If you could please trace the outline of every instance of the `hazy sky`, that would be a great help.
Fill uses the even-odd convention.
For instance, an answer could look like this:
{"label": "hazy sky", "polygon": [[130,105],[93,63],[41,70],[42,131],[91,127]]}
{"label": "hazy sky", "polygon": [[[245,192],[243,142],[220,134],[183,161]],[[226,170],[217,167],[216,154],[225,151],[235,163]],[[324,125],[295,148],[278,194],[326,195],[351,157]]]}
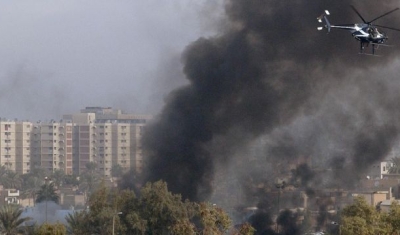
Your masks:
{"label": "hazy sky", "polygon": [[123,109],[130,112],[155,114],[162,105],[162,99],[170,90],[184,82],[181,72],[180,54],[187,44],[200,37],[212,35],[214,22],[221,12],[221,4],[211,3],[219,1],[199,0],[64,0],[2,0],[0,6],[0,117],[36,120],[60,118],[62,114],[77,112],[86,106],[110,106]]}

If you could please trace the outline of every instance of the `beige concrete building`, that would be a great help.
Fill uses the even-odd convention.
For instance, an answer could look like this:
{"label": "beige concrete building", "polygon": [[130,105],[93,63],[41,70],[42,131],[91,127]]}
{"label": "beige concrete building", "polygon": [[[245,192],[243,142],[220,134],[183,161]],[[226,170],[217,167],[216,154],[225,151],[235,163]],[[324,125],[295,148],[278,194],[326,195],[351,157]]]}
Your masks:
{"label": "beige concrete building", "polygon": [[25,122],[6,120],[8,121],[0,120],[0,164],[10,170],[15,171],[20,174],[24,174],[30,172],[31,153],[30,142],[32,126],[31,122]]}
{"label": "beige concrete building", "polygon": [[0,165],[5,166],[10,170],[15,171],[20,174],[28,173],[34,167],[46,169],[50,171],[62,170],[67,174],[82,174],[86,169],[87,162],[96,162],[99,173],[110,178],[113,167],[119,165],[125,173],[132,169],[138,172],[142,172],[143,166],[143,156],[141,148],[141,138],[144,127],[153,116],[147,115],[124,114],[121,110],[114,110],[110,108],[94,107],[89,107],[76,114],[64,115],[62,121],[39,122],[35,123],[12,120],[0,120]]}
{"label": "beige concrete building", "polygon": [[56,122],[52,121],[48,123],[38,123],[33,125],[32,136],[31,140],[32,144],[32,167],[39,167],[44,168],[50,171],[63,170],[67,174],[72,174],[72,155],[73,137],[72,133],[73,129],[73,123]]}
{"label": "beige concrete building", "polygon": [[31,166],[31,138],[32,126],[33,126],[31,122],[18,122],[17,121],[15,130],[16,130],[15,134],[16,144],[15,149],[16,147],[15,155],[16,153],[16,160],[15,164],[16,166],[15,171],[20,174],[25,174],[30,172]]}
{"label": "beige concrete building", "polygon": [[105,176],[111,176],[111,172],[113,166],[120,165],[125,173],[131,169],[141,173],[143,168],[143,156],[141,148],[141,138],[144,126],[152,119],[152,115],[142,115],[128,114],[124,113],[120,110],[114,110],[109,107],[87,107],[77,114],[64,115],[63,120],[69,122],[74,123],[74,165],[73,172],[77,174],[83,173],[86,169],[87,162],[95,162],[98,167],[98,171]]}

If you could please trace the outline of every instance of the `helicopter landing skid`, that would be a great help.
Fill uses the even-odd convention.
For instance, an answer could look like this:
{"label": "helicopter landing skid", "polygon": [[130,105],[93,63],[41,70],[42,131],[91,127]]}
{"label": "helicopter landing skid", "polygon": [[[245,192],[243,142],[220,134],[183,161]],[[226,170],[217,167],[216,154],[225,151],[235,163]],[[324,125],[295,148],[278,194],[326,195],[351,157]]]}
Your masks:
{"label": "helicopter landing skid", "polygon": [[377,57],[382,57],[382,55],[373,54],[367,53],[357,53],[360,55],[374,56]]}

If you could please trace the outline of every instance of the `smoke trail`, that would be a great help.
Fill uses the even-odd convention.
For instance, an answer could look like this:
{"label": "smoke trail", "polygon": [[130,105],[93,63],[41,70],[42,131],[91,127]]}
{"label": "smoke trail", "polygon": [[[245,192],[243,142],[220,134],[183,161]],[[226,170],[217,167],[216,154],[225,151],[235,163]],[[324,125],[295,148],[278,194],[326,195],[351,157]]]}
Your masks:
{"label": "smoke trail", "polygon": [[[229,158],[215,145],[214,140],[218,137],[236,148],[261,135],[268,134],[281,126],[292,125],[302,116],[307,115],[317,119],[327,117],[319,112],[324,109],[318,101],[325,100],[330,91],[343,87],[350,74],[359,73],[370,78],[367,72],[393,62],[397,54],[396,49],[384,51],[385,56],[378,59],[358,56],[358,45],[348,32],[333,32],[327,36],[323,33],[317,31],[316,17],[325,9],[331,10],[331,23],[351,23],[360,21],[355,13],[348,7],[349,1],[340,1],[299,0],[290,2],[273,0],[229,0],[225,6],[227,19],[229,23],[219,36],[208,38],[200,38],[187,47],[183,55],[184,72],[190,84],[174,91],[169,95],[164,108],[154,123],[148,127],[143,139],[143,147],[148,157],[148,180],[165,179],[173,192],[182,194],[184,198],[199,200],[208,197],[212,191],[212,182],[215,164]],[[397,135],[397,131],[390,131],[391,135],[386,135],[385,128],[375,123],[367,130],[375,134],[357,141],[357,133],[362,127],[342,131],[351,133],[346,138],[346,150],[351,150],[349,154],[354,154],[356,160],[363,155],[364,140],[376,147],[383,143],[382,148],[389,147]],[[370,19],[383,12],[375,13],[376,8],[388,10],[397,2],[393,0],[384,2],[366,1],[359,8],[360,12],[366,12],[364,17]],[[392,16],[379,20],[379,24],[394,26],[400,22],[399,16]],[[332,113],[342,118],[349,118],[343,122],[351,127],[358,118],[337,114],[337,108]],[[298,146],[289,151],[300,151],[315,152],[315,148],[308,144],[306,149]],[[365,158],[365,166],[371,162],[382,157],[371,154]],[[324,129],[327,134],[326,127],[312,123],[312,129]],[[382,155],[388,152],[382,149],[374,154]],[[322,142],[321,135],[317,134],[317,140]],[[364,86],[370,89],[370,83]],[[223,144],[221,148],[230,148]],[[379,140],[383,135],[386,140]]]}

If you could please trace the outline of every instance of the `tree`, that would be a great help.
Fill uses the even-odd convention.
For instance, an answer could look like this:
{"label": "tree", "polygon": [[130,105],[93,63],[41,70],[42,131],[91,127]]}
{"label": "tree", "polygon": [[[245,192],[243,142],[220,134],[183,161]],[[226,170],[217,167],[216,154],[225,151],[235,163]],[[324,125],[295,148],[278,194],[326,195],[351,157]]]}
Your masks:
{"label": "tree", "polygon": [[78,179],[79,179],[79,176],[75,175],[65,175],[64,180],[64,181],[66,185],[79,186],[80,183]]}
{"label": "tree", "polygon": [[[69,231],[75,234],[93,234],[104,235],[112,234],[113,220],[115,223],[115,234],[136,234],[140,235],[151,234],[195,235],[221,234],[225,234],[230,225],[230,219],[222,209],[208,203],[195,203],[187,201],[182,201],[181,196],[169,192],[165,182],[160,181],[146,184],[141,191],[138,199],[134,192],[130,190],[107,189],[103,182],[98,189],[92,193],[88,201],[89,210],[80,212],[76,212],[67,216],[68,227]],[[249,235],[251,230],[246,230],[250,232],[243,235]]]}
{"label": "tree", "polygon": [[385,234],[389,234],[393,229],[391,225],[385,220],[385,214],[382,214],[375,210],[375,208],[369,205],[364,198],[360,196],[354,199],[354,203],[345,207],[342,211],[342,219],[340,229],[342,235],[362,235]]}
{"label": "tree", "polygon": [[[25,174],[27,175],[23,175],[22,180],[23,178],[22,190],[20,191],[22,191],[21,195],[25,198],[35,198],[35,197],[41,186],[43,182],[36,177],[31,175]],[[34,202],[36,201],[34,200],[33,200]],[[30,200],[29,203],[30,205]]]}
{"label": "tree", "polygon": [[193,223],[190,220],[186,219],[182,219],[184,220],[179,220],[173,225],[169,227],[169,232],[173,235],[196,235],[196,228]]}
{"label": "tree", "polygon": [[208,204],[210,203],[206,203],[202,202],[204,203],[197,204],[198,213],[198,217],[199,215],[202,226],[202,230],[201,234],[207,235],[208,234],[216,234],[214,235],[221,234],[225,234],[231,224],[231,221],[227,214],[220,208],[214,205]]}
{"label": "tree", "polygon": [[12,235],[16,234],[20,231],[22,230],[21,225],[26,221],[30,220],[31,219],[26,217],[22,218],[21,219],[22,210],[20,209],[16,206],[8,205],[4,205],[0,210],[0,228],[1,234],[8,235]]}
{"label": "tree", "polygon": [[168,191],[166,182],[159,181],[154,183],[148,183],[142,188],[141,193],[141,197],[139,201],[141,208],[141,215],[143,219],[147,221],[147,229],[149,233],[154,234],[163,234],[167,232],[168,228],[181,221],[185,219],[191,218],[188,208],[194,205],[188,202],[183,202],[180,195],[175,195]]}
{"label": "tree", "polygon": [[246,223],[243,224],[239,227],[237,232],[234,233],[234,235],[252,235],[257,231],[250,225],[252,224]]}
{"label": "tree", "polygon": [[90,197],[90,196],[95,190],[98,186],[101,181],[101,177],[99,173],[96,170],[98,165],[94,162],[90,162],[86,164],[86,170],[79,178],[79,189],[83,191],[88,198]]}
{"label": "tree", "polygon": [[4,177],[3,184],[4,188],[13,189],[20,189],[22,185],[22,180],[19,175],[18,173],[11,171],[7,171],[7,172]]}
{"label": "tree", "polygon": [[59,196],[56,192],[56,190],[54,184],[54,183],[47,184],[47,183],[43,185],[42,185],[38,192],[36,194],[36,203],[39,203],[45,201],[53,201],[56,203],[60,202],[59,201]]}
{"label": "tree", "polygon": [[86,211],[82,211],[78,212],[79,211],[75,211],[71,214],[69,214],[66,216],[66,220],[68,224],[68,225],[67,229],[70,234],[83,234],[87,231],[89,230],[88,225],[85,220],[87,213]]}
{"label": "tree", "polygon": [[65,177],[65,173],[64,171],[60,169],[56,169],[52,174],[51,178],[53,181],[56,187],[58,188],[63,184]]}
{"label": "tree", "polygon": [[383,213],[383,215],[381,217],[383,222],[385,222],[390,225],[391,229],[391,233],[389,234],[400,234],[400,205],[395,201],[393,201],[390,207],[390,209],[388,213]]}
{"label": "tree", "polygon": [[111,173],[112,177],[121,177],[123,174],[123,169],[121,165],[117,164],[115,165],[113,165],[111,169]]}
{"label": "tree", "polygon": [[45,223],[41,225],[35,233],[35,235],[66,235],[67,233],[65,226],[62,223],[50,224]]}

